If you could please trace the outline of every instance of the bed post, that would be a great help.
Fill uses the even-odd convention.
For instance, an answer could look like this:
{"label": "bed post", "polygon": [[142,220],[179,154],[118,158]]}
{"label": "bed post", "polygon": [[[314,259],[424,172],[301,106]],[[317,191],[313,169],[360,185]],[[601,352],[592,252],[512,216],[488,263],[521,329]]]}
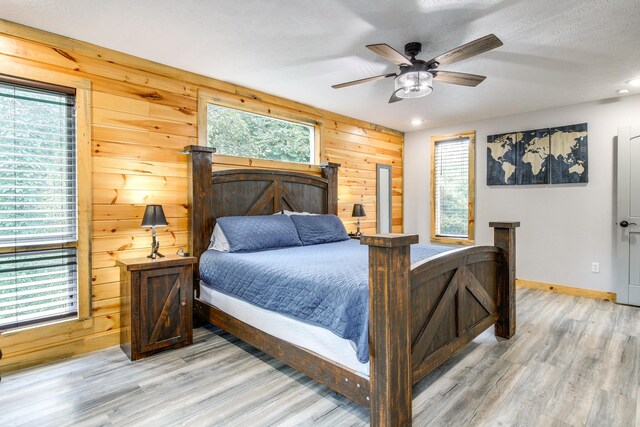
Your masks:
{"label": "bed post", "polygon": [[338,169],[341,165],[338,163],[324,163],[320,165],[322,168],[322,176],[328,180],[327,197],[327,213],[330,214],[338,215],[338,206],[337,202],[338,198]]}
{"label": "bed post", "polygon": [[504,250],[505,260],[505,267],[499,274],[499,283],[497,299],[498,309],[498,319],[495,325],[495,335],[501,337],[509,339],[515,334],[516,328],[516,228],[520,226],[520,222],[490,222],[489,226],[494,228],[494,246]]}
{"label": "bed post", "polygon": [[418,235],[388,234],[362,236],[360,243],[369,246],[369,281],[370,315],[369,334],[370,356],[370,426],[404,426],[411,425],[412,417],[412,380],[410,322],[410,298],[411,294],[410,271],[410,245],[418,242]]}
{"label": "bed post", "polygon": [[[184,148],[184,152],[188,155],[188,193],[189,215],[189,231],[188,238],[190,254],[199,260],[202,253],[207,250],[213,225],[213,218],[211,214],[212,196],[212,154],[215,153],[215,148],[195,145],[189,145]],[[194,289],[199,290],[199,269],[194,266]]]}

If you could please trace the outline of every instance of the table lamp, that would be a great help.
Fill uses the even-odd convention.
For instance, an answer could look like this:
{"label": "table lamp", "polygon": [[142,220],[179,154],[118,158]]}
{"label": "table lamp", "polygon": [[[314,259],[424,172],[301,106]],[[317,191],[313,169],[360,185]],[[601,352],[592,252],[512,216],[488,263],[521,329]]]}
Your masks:
{"label": "table lamp", "polygon": [[364,209],[362,204],[354,204],[352,213],[352,217],[356,217],[357,218],[356,222],[357,228],[356,232],[356,236],[361,236],[362,234],[360,228],[360,218],[366,216]]}
{"label": "table lamp", "polygon": [[144,227],[152,227],[152,249],[151,254],[146,257],[153,259],[157,257],[165,257],[158,252],[159,246],[159,241],[156,235],[156,226],[167,226],[168,224],[161,205],[147,205],[145,211],[141,226]]}

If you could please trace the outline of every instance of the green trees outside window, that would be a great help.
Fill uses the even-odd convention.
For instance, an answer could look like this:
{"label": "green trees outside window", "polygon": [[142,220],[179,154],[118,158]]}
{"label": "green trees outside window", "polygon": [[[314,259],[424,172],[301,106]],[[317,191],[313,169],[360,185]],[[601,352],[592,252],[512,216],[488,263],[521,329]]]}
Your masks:
{"label": "green trees outside window", "polygon": [[273,118],[212,104],[207,104],[207,142],[209,146],[215,147],[218,154],[291,162],[300,163],[312,163],[314,159],[314,127],[288,121]]}

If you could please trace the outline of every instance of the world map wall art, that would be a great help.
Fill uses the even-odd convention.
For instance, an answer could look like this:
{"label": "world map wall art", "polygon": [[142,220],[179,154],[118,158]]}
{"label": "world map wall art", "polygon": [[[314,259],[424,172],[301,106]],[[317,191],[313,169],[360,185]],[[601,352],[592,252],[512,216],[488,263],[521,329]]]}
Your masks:
{"label": "world map wall art", "polygon": [[588,182],[588,140],[587,123],[566,126],[493,135],[487,136],[487,185],[514,185],[584,183]]}

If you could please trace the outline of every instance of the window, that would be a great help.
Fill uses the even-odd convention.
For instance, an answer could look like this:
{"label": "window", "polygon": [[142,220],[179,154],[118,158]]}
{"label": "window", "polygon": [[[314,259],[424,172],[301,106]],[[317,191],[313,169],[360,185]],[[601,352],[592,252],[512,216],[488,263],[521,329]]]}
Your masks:
{"label": "window", "polygon": [[316,163],[315,154],[315,127],[311,125],[275,118],[231,108],[211,103],[206,103],[206,142],[208,146],[215,147],[217,154],[308,164]]}
{"label": "window", "polygon": [[79,227],[77,178],[76,115],[76,89],[0,76],[0,330],[68,317],[79,317],[78,288]]}
{"label": "window", "polygon": [[472,244],[474,240],[474,197],[475,175],[474,171],[475,159],[475,132],[468,132],[463,134],[432,137],[431,162],[431,241],[445,243]]}

